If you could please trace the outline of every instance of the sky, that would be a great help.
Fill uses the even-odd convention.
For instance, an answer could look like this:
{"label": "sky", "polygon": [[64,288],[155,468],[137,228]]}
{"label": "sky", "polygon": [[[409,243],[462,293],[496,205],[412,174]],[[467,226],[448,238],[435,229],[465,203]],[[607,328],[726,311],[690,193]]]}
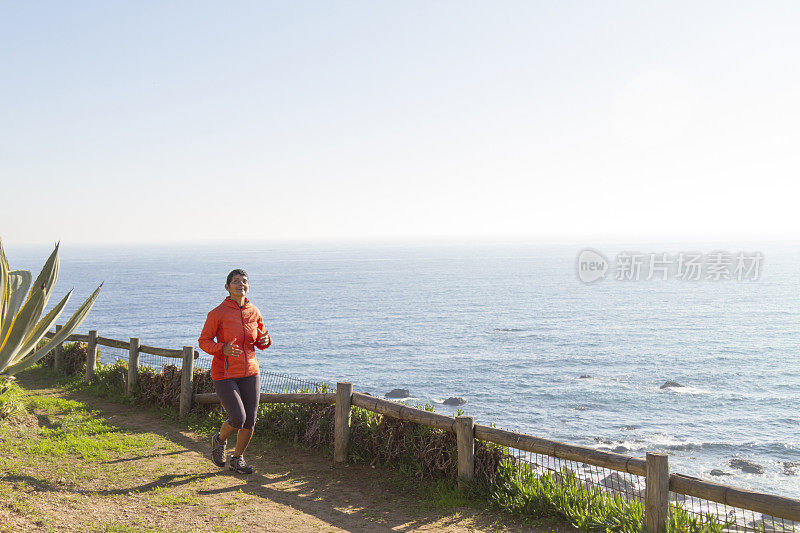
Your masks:
{"label": "sky", "polygon": [[0,0],[0,236],[5,243],[157,243],[231,241],[449,239],[518,239],[549,242],[622,238],[683,240],[800,240],[795,183],[800,173],[800,2],[291,1],[275,2],[115,2],[93,1],[22,2]]}

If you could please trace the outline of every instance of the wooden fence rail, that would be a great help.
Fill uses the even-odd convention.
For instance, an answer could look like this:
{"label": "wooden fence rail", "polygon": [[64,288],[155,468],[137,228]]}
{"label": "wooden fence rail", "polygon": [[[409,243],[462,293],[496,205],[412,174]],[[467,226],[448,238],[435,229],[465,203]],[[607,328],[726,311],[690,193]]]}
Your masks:
{"label": "wooden fence rail", "polygon": [[700,498],[719,503],[762,513],[769,516],[800,522],[800,500],[774,495],[749,491],[715,483],[673,472],[669,477],[669,489],[674,493]]}
{"label": "wooden fence rail", "polygon": [[624,455],[581,446],[567,444],[551,440],[513,432],[482,425],[475,425],[475,435],[478,439],[529,452],[550,456],[561,459],[575,461],[641,476],[646,476],[646,460]]}
{"label": "wooden fence rail", "polygon": [[[100,345],[128,351],[128,371],[126,383],[126,393],[130,395],[135,393],[138,385],[139,355],[143,353],[170,358],[182,358],[181,388],[180,399],[180,413],[183,417],[190,412],[193,392],[192,387],[193,361],[199,357],[199,352],[192,347],[184,347],[180,350],[155,347],[140,344],[140,340],[135,338],[125,341],[98,336],[97,331],[93,330],[86,335],[73,334],[68,337],[65,342],[80,342],[87,343],[87,356],[85,377],[86,381],[91,381],[96,371],[97,357],[97,346]],[[63,342],[55,348],[54,368],[60,371],[63,354]],[[56,333],[48,331],[45,336],[51,339]],[[60,330],[60,325],[56,327],[56,331]],[[187,368],[187,372],[182,371]]]}
{"label": "wooden fence rail", "polygon": [[[183,358],[183,349],[173,349],[161,348],[144,345],[139,345],[139,352],[164,357],[179,358]],[[130,350],[130,341],[125,341],[103,337],[96,336],[95,330],[95,344],[125,350]],[[92,331],[89,335],[71,334],[64,342],[76,342],[89,343]],[[50,339],[56,334],[52,332],[48,332],[44,335]],[[199,352],[194,349],[194,359],[199,358]]]}
{"label": "wooden fence rail", "polygon": [[361,393],[356,392],[352,394],[352,405],[380,414],[401,420],[405,420],[440,429],[446,430],[455,433],[455,418],[415,408],[396,402],[375,397]]}
{"label": "wooden fence rail", "polygon": [[[343,463],[348,460],[350,413],[353,406],[386,416],[456,433],[458,456],[458,476],[460,480],[472,480],[474,475],[474,439],[560,459],[578,462],[645,477],[645,526],[652,533],[663,533],[666,529],[666,519],[669,507],[669,492],[681,494],[756,512],[781,519],[800,522],[800,500],[740,489],[670,472],[668,466],[668,455],[648,452],[645,459],[569,444],[474,423],[472,417],[452,417],[415,408],[396,402],[353,391],[352,382],[339,382],[336,393],[261,393],[261,402],[335,405],[334,430],[334,462]],[[88,335],[71,335],[67,341],[88,342],[88,349],[86,380],[91,379],[96,359],[96,344],[129,350],[129,370],[132,366],[138,369],[138,354],[142,352],[159,356],[183,359],[182,372],[180,411],[181,417],[189,413],[192,403],[209,404],[220,403],[215,393],[192,394],[192,375],[193,361],[200,355],[191,347],[175,350],[140,345],[138,339],[134,338],[127,342],[99,337],[96,331],[90,331]],[[128,391],[135,392],[135,379],[129,371]]]}

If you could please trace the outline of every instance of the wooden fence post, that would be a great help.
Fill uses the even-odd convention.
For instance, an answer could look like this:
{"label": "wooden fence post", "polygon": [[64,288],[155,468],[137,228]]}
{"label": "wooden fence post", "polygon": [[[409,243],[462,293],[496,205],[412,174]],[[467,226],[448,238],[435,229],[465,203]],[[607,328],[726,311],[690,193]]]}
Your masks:
{"label": "wooden fence post", "polygon": [[189,346],[183,346],[183,359],[181,371],[181,388],[179,412],[180,416],[187,416],[192,408],[193,385],[193,375],[194,353],[193,347]]}
{"label": "wooden fence post", "polygon": [[645,508],[645,525],[648,533],[665,533],[669,507],[669,478],[668,455],[648,452],[646,456],[646,485]]}
{"label": "wooden fence post", "polygon": [[458,476],[460,482],[467,481],[472,481],[474,478],[474,418],[469,416],[457,416],[455,425],[457,442],[458,464]]}
{"label": "wooden fence post", "polygon": [[[55,348],[54,357],[54,365],[53,367],[56,372],[61,371],[63,360],[63,343],[59,343]],[[64,327],[62,325],[56,325],[56,334]]]}
{"label": "wooden fence post", "polygon": [[97,351],[97,330],[90,330],[88,333],[87,354],[85,376],[85,381],[90,382],[93,378],[96,369]]}
{"label": "wooden fence post", "polygon": [[127,395],[132,395],[135,391],[138,384],[139,353],[140,341],[138,338],[130,338],[129,358],[128,365]]}
{"label": "wooden fence post", "polygon": [[345,463],[347,460],[347,456],[350,434],[350,426],[352,394],[353,386],[351,382],[338,382],[336,392],[334,437],[334,463]]}

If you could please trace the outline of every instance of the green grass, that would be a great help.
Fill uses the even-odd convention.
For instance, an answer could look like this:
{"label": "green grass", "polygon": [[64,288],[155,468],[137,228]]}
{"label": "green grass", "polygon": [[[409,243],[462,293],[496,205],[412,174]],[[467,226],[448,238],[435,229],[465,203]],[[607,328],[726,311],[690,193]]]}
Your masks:
{"label": "green grass", "polygon": [[175,494],[171,488],[162,486],[163,487],[157,487],[150,491],[151,497],[150,501],[153,505],[162,506],[180,506],[199,505],[200,502],[198,498],[186,492]]}
{"label": "green grass", "polygon": [[95,373],[91,382],[87,383],[82,376],[74,376],[61,384],[65,389],[75,391],[82,391],[114,401],[128,404],[133,403],[133,399],[126,395],[127,373],[127,362],[122,360],[117,360],[116,362],[107,364],[97,363]]}
{"label": "green grass", "polygon": [[418,485],[418,491],[424,502],[422,508],[425,510],[450,510],[455,508],[480,506],[483,502],[477,493],[469,488],[461,488],[449,480],[443,479],[432,481]]}
{"label": "green grass", "polygon": [[0,424],[5,419],[21,413],[25,413],[25,392],[19,386],[14,379],[0,377]]}
{"label": "green grass", "polygon": [[24,453],[28,455],[44,455],[48,457],[70,455],[76,455],[84,459],[103,459],[108,457],[111,452],[118,453],[147,448],[150,442],[146,435],[133,435],[120,432],[117,428],[107,425],[105,419],[99,416],[99,412],[90,410],[80,402],[60,398],[32,397],[28,407],[44,419],[39,422],[45,426],[40,429],[38,439],[20,443]]}

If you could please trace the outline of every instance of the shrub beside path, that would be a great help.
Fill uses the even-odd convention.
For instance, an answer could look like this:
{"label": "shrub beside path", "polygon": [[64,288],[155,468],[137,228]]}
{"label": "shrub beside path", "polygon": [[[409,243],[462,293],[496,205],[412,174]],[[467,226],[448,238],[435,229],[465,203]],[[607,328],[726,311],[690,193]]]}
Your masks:
{"label": "shrub beside path", "polygon": [[214,466],[208,458],[207,438],[193,433],[180,423],[166,420],[157,413],[58,388],[48,371],[31,371],[20,376],[20,383],[30,392],[29,414],[0,422],[0,531],[122,531],[126,532],[193,531],[243,532],[264,531],[564,531],[567,526],[521,523],[510,517],[468,505],[434,504],[397,472],[363,465],[334,466],[328,457],[287,445],[255,445],[246,456],[257,472],[249,476],[240,476]]}

